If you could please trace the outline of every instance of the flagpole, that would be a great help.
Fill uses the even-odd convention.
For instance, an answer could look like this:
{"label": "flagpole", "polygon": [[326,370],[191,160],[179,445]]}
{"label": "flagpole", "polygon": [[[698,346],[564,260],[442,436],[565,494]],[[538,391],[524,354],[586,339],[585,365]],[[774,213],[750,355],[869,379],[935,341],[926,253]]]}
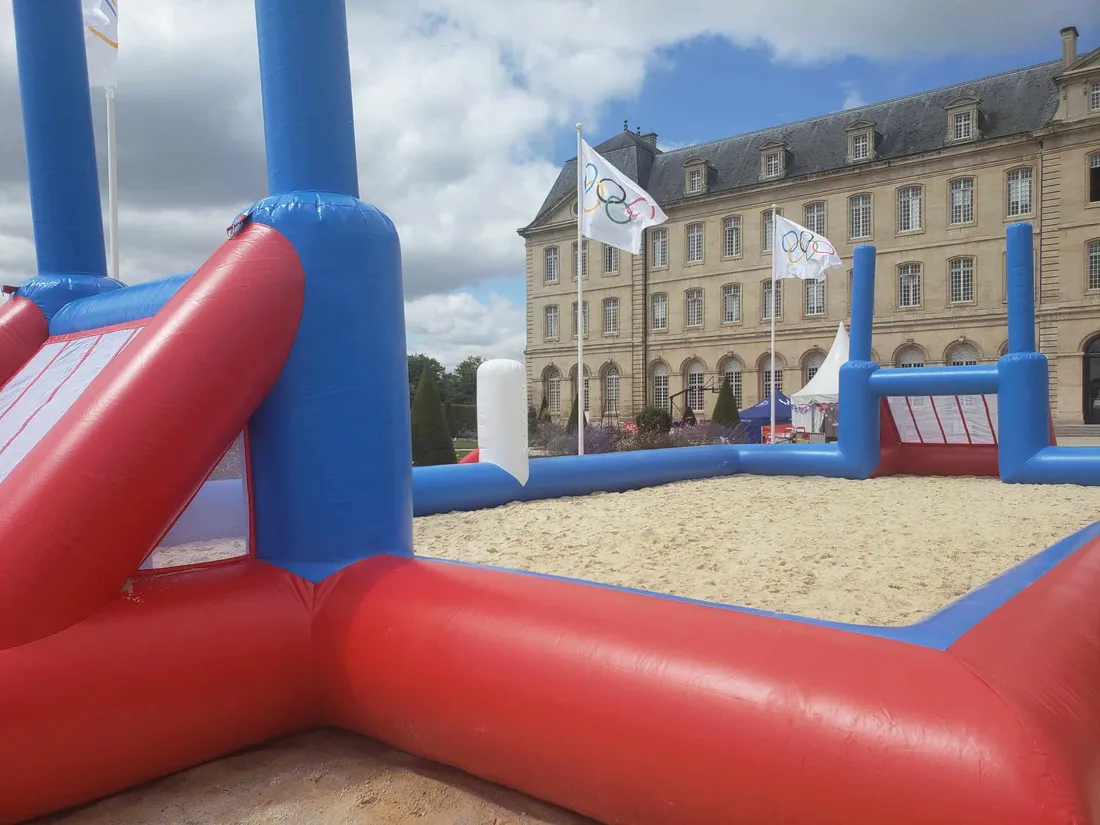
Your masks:
{"label": "flagpole", "polygon": [[577,368],[578,396],[578,456],[584,456],[585,402],[585,391],[583,369],[583,348],[584,326],[583,297],[583,231],[582,227],[583,205],[583,189],[584,171],[582,159],[582,124],[577,122],[577,244],[576,261],[577,283],[577,346],[578,363]]}
{"label": "flagpole", "polygon": [[776,297],[776,288],[775,265],[776,257],[779,253],[779,239],[777,215],[777,206],[773,203],[771,208],[773,217],[773,247],[770,304],[770,337],[769,384],[767,388],[770,394],[770,428],[769,435],[770,443],[775,443],[776,411],[775,378],[775,369]]}
{"label": "flagpole", "polygon": [[115,88],[108,86],[105,90],[107,109],[107,157],[108,179],[109,224],[110,261],[109,276],[117,281],[119,277],[119,232],[118,209],[117,148],[117,129],[115,95]]}

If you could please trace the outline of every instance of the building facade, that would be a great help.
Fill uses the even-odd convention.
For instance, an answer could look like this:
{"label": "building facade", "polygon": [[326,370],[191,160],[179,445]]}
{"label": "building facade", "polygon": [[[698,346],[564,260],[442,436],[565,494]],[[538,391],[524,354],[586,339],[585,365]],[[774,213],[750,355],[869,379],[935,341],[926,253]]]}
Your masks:
{"label": "building facade", "polygon": [[[761,400],[771,379],[788,395],[802,387],[820,366],[841,322],[848,320],[852,253],[860,243],[877,246],[873,357],[885,367],[992,362],[1006,350],[1005,229],[1012,221],[1030,221],[1035,227],[1038,342],[1050,364],[1052,413],[1060,423],[1100,423],[1100,49],[1078,56],[1076,29],[1062,30],[1063,59],[955,86],[675,151],[660,151],[656,135],[625,131],[595,149],[650,193],[669,217],[665,225],[647,230],[643,252],[635,256],[586,240],[582,264],[585,308],[578,331],[576,307],[576,160],[568,160],[535,219],[525,228],[527,293],[527,367],[533,405],[547,399],[552,415],[567,415],[576,391],[576,334],[583,333],[589,414],[592,421],[625,421],[647,406],[691,407],[699,416],[710,416],[722,378],[728,375],[742,408]],[[776,296],[776,355],[774,368],[768,363],[772,209],[830,239],[844,263],[821,282],[779,281]]]}

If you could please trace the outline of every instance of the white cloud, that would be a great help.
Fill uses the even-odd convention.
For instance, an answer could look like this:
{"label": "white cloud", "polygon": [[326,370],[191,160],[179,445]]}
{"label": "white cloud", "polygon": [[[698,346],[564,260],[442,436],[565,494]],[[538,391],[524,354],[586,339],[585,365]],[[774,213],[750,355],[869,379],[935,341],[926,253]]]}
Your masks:
{"label": "white cloud", "polygon": [[[389,213],[401,232],[411,337],[440,338],[438,353],[497,346],[500,352],[522,351],[523,324],[502,326],[494,345],[477,323],[443,330],[423,319],[426,295],[438,306],[453,307],[446,292],[524,273],[523,243],[514,230],[531,220],[563,161],[545,149],[580,120],[597,136],[614,125],[600,122],[608,102],[633,99],[666,48],[706,35],[724,38],[738,46],[767,47],[778,61],[801,64],[856,55],[882,60],[900,60],[952,52],[1015,48],[1048,31],[1052,57],[1059,26],[1095,19],[1094,0],[1049,0],[1045,4],[930,0],[920,5],[851,0],[788,0],[780,18],[770,6],[681,0],[673,14],[660,0],[348,0],[361,196]],[[123,279],[134,282],[193,268],[219,244],[225,226],[242,206],[265,195],[253,0],[145,0],[124,6],[120,20],[119,134]],[[0,130],[0,278],[22,277],[32,265],[20,129]],[[14,50],[9,26],[0,25],[0,107],[15,118]],[[481,305],[482,320],[509,317],[511,311],[492,301]],[[0,21],[10,20],[10,0],[0,0]],[[853,87],[846,104],[861,99]]]}
{"label": "white cloud", "polygon": [[422,352],[436,358],[448,368],[452,368],[465,358],[474,355],[490,358],[509,358],[522,361],[525,344],[526,309],[499,295],[491,294],[486,302],[482,302],[470,293],[461,292],[426,296],[406,303],[405,310],[409,352]]}
{"label": "white cloud", "polygon": [[841,84],[845,94],[842,106],[844,110],[866,106],[868,102],[864,97],[861,91],[851,82],[845,82]]}

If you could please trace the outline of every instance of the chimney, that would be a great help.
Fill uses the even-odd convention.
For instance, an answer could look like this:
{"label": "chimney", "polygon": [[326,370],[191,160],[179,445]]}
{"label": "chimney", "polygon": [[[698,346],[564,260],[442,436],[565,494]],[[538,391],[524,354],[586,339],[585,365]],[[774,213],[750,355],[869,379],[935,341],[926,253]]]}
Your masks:
{"label": "chimney", "polygon": [[643,140],[655,148],[657,147],[657,141],[658,137],[657,133],[653,132],[649,132],[641,136]]}
{"label": "chimney", "polygon": [[1062,38],[1062,53],[1063,67],[1067,68],[1073,64],[1077,58],[1077,42],[1079,34],[1075,26],[1071,26],[1062,29],[1060,33]]}

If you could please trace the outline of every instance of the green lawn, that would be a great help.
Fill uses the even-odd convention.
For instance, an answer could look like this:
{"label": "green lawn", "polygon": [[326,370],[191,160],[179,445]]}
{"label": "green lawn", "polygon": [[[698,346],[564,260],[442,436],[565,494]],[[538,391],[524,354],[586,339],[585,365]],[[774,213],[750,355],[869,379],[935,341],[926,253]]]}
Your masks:
{"label": "green lawn", "polygon": [[473,439],[455,439],[454,444],[456,456],[460,459],[477,447],[477,441]]}

